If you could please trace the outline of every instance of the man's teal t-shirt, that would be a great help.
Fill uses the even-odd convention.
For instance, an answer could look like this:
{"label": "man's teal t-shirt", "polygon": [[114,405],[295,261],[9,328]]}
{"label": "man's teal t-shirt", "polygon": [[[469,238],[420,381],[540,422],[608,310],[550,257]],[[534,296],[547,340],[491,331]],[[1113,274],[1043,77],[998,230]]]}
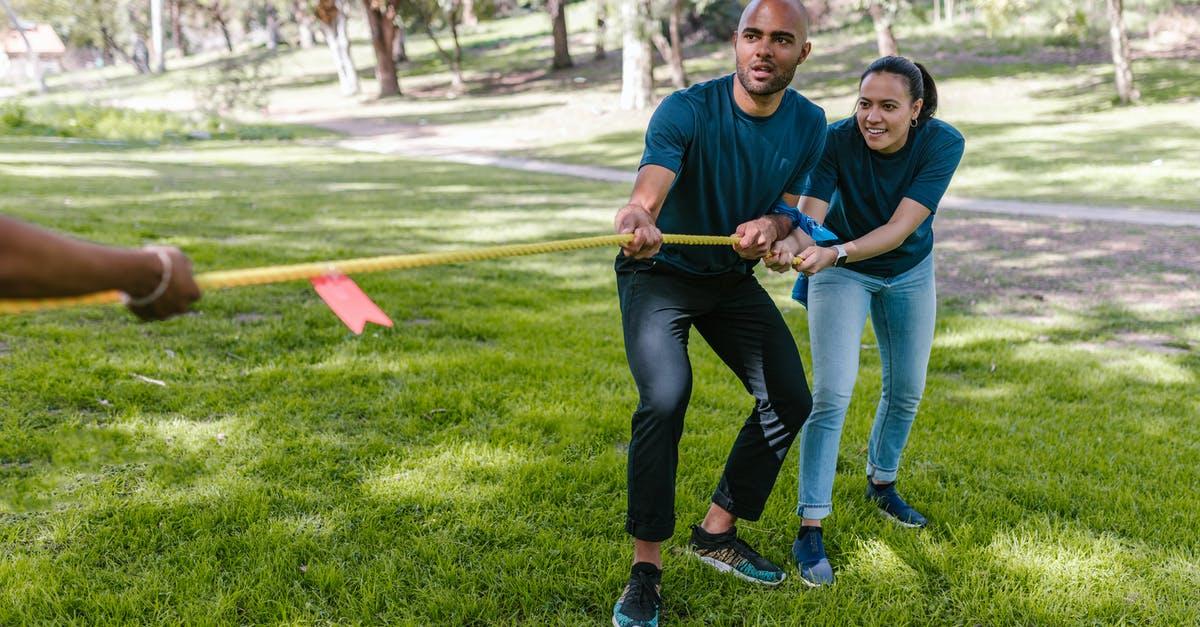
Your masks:
{"label": "man's teal t-shirt", "polygon": [[[641,167],[654,164],[674,171],[676,176],[656,223],[663,233],[710,235],[731,235],[740,224],[764,216],[783,193],[799,194],[809,171],[817,165],[824,147],[826,118],[823,110],[792,89],[787,89],[777,110],[768,117],[749,116],[738,107],[733,98],[733,74],[678,91],[663,100],[652,117],[647,130]],[[756,262],[742,259],[730,246],[689,246],[665,245],[654,259],[689,273],[699,275],[715,275],[730,272],[749,273]],[[617,269],[633,260],[618,256]]]}
{"label": "man's teal t-shirt", "polygon": [[844,242],[854,240],[887,223],[904,198],[910,198],[930,210],[932,214],[896,249],[870,259],[849,263],[846,267],[862,273],[880,277],[896,276],[916,266],[931,252],[933,244],[932,223],[939,204],[963,155],[965,139],[953,126],[936,119],[930,119],[911,130],[905,146],[893,154],[883,154],[869,149],[853,116],[829,125],[827,141],[821,161],[808,178],[801,195],[814,197],[831,203],[824,224]]}

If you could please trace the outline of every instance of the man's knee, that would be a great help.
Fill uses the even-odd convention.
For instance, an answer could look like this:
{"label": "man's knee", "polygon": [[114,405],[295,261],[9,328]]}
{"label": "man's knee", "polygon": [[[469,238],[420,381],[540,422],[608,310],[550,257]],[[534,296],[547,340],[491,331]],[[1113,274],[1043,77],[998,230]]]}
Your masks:
{"label": "man's knee", "polygon": [[784,425],[791,431],[798,431],[811,413],[813,405],[812,397],[806,389],[770,394],[766,402]]}
{"label": "man's knee", "polygon": [[638,408],[634,416],[635,430],[639,427],[646,428],[655,428],[661,425],[670,425],[681,419],[687,408],[691,390],[690,381],[659,381],[649,385],[642,386]]}

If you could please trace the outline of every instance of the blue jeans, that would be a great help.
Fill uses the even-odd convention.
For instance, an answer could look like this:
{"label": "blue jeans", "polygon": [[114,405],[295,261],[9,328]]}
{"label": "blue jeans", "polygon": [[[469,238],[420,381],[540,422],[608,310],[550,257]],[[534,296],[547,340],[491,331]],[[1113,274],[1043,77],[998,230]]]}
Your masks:
{"label": "blue jeans", "polygon": [[882,390],[868,444],[867,475],[883,482],[895,481],[901,456],[923,394],[936,317],[936,297],[933,254],[895,278],[880,278],[844,268],[828,268],[810,277],[808,315],[814,380],[812,412],[801,431],[798,514],[805,519],[822,519],[832,512],[832,491],[842,430],[858,372],[860,344],[866,317],[870,315],[878,343],[882,373]]}

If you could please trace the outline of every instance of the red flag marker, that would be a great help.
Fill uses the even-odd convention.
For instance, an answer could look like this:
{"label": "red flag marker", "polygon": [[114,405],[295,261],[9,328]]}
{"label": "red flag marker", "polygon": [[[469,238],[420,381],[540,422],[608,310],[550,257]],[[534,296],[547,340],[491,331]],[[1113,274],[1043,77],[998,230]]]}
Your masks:
{"label": "red flag marker", "polygon": [[341,274],[332,274],[311,279],[312,284],[319,295],[335,314],[357,335],[361,335],[367,322],[371,322],[388,327],[393,327],[392,320],[348,277]]}

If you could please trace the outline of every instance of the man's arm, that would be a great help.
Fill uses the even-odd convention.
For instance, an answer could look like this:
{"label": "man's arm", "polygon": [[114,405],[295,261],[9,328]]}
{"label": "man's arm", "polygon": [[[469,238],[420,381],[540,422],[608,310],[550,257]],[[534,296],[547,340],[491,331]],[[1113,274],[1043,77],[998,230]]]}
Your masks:
{"label": "man's arm", "polygon": [[[142,319],[162,319],[186,311],[189,305],[201,296],[193,278],[190,261],[177,248],[136,249],[109,247],[70,238],[0,215],[0,298],[25,298],[67,296],[118,289],[130,296],[129,308]],[[148,302],[142,300],[157,293],[157,297]]]}
{"label": "man's arm", "polygon": [[625,254],[633,258],[644,259],[657,254],[662,244],[662,234],[655,224],[660,211],[675,178],[675,173],[667,168],[652,164],[648,164],[639,169],[630,200],[614,217],[614,228],[617,233],[633,233],[633,241],[621,247]]}

